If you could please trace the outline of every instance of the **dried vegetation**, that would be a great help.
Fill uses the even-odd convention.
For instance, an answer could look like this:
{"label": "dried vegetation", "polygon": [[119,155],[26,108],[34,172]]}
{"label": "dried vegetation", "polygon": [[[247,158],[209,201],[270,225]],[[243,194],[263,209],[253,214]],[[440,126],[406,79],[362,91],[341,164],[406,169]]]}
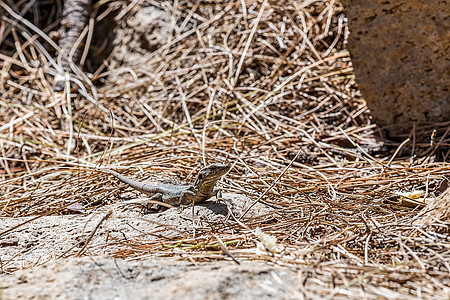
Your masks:
{"label": "dried vegetation", "polygon": [[[0,73],[0,146],[1,152],[0,217],[15,217],[70,213],[75,202],[88,213],[114,201],[115,186],[109,177],[95,169],[106,166],[130,173],[140,170],[162,177],[192,178],[202,165],[214,162],[228,163],[233,167],[222,183],[225,192],[240,193],[275,209],[271,214],[248,218],[244,212],[220,222],[210,223],[165,239],[161,228],[157,240],[144,240],[131,237],[125,242],[110,241],[89,253],[105,253],[129,259],[173,255],[203,261],[214,259],[263,260],[298,269],[304,284],[300,292],[307,296],[318,295],[379,298],[449,297],[450,254],[447,219],[425,229],[416,225],[423,200],[417,202],[399,197],[396,193],[420,190],[425,192],[421,199],[439,196],[439,184],[450,172],[448,132],[429,132],[430,142],[418,143],[413,134],[403,144],[377,139],[380,135],[356,86],[349,55],[345,48],[347,29],[342,7],[337,1],[243,1],[147,1],[167,16],[171,29],[163,44],[151,53],[144,48],[131,50],[118,41],[104,64],[89,73],[76,68],[66,88],[71,88],[71,95],[54,93],[50,88],[53,76],[58,72],[55,46],[47,36],[57,29],[59,5],[49,5],[46,10],[24,1],[8,6],[2,2]],[[118,28],[124,28],[146,1],[116,2],[95,5],[92,15],[97,21],[114,16]],[[256,237],[254,233],[257,227],[277,238],[277,252],[255,255]],[[120,51],[144,52],[141,61],[120,66]],[[88,69],[95,64],[88,55],[81,63]],[[92,44],[87,30],[85,48]],[[92,55],[106,48],[93,48]]]}

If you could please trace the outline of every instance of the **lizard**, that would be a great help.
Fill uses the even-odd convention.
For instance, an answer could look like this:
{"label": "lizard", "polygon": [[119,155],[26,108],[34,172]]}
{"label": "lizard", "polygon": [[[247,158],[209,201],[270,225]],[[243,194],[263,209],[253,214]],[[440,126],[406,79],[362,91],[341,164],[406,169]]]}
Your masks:
{"label": "lizard", "polygon": [[156,184],[152,183],[135,181],[119,173],[109,169],[102,169],[102,170],[110,173],[117,178],[130,186],[136,190],[150,196],[147,203],[162,202],[174,206],[188,205],[193,203],[196,204],[204,201],[214,196],[221,199],[221,193],[219,189],[215,188],[216,183],[221,177],[227,173],[230,168],[227,164],[216,163],[207,166],[200,170],[193,184],[181,184],[177,185],[173,184]]}

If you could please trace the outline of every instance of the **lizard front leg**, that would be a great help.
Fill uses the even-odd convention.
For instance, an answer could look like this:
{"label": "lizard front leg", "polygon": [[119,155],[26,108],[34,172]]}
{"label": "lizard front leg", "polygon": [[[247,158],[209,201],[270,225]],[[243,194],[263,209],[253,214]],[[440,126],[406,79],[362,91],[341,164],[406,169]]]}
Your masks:
{"label": "lizard front leg", "polygon": [[219,189],[215,188],[213,191],[213,193],[216,197],[217,201],[219,201],[223,200],[222,191]]}
{"label": "lizard front leg", "polygon": [[178,206],[183,205],[191,205],[195,200],[196,193],[192,191],[184,191],[180,196],[173,200],[177,201],[176,202],[176,204],[172,203],[170,204]]}

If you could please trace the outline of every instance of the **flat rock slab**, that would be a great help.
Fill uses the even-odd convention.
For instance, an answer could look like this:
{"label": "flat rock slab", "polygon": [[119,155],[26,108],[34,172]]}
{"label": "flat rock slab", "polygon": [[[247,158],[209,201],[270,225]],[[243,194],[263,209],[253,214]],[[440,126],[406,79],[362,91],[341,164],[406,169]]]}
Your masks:
{"label": "flat rock slab", "polygon": [[[379,125],[384,126],[391,137],[401,137],[410,133],[415,125],[418,126],[450,121],[450,95],[449,91],[450,65],[450,7],[446,1],[433,0],[427,1],[413,1],[343,0],[350,31],[348,46],[352,59],[354,69],[359,87],[375,120]],[[447,123],[440,126],[449,127]]]}
{"label": "flat rock slab", "polygon": [[219,262],[198,264],[182,261],[177,261],[165,259],[152,259],[144,261],[132,262],[106,257],[86,257],[60,260],[29,270],[21,270],[9,275],[0,275],[0,299],[261,299],[295,299],[296,294],[290,294],[287,288],[295,283],[296,273],[285,269],[273,267],[263,263],[244,262],[240,266],[232,262]]}

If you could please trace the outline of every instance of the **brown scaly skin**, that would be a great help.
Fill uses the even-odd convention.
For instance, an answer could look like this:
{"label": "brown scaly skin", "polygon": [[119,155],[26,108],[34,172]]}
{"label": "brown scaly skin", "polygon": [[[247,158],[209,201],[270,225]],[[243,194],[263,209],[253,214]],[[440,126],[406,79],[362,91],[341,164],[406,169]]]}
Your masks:
{"label": "brown scaly skin", "polygon": [[168,184],[155,184],[135,181],[109,169],[103,169],[103,171],[109,172],[123,182],[129,185],[133,188],[145,194],[150,196],[149,201],[157,201],[169,204],[173,206],[188,205],[194,203],[200,203],[214,196],[220,196],[220,191],[214,187],[219,179],[227,173],[230,168],[228,165],[216,163],[203,168],[199,172],[193,185],[183,184],[178,185]]}

